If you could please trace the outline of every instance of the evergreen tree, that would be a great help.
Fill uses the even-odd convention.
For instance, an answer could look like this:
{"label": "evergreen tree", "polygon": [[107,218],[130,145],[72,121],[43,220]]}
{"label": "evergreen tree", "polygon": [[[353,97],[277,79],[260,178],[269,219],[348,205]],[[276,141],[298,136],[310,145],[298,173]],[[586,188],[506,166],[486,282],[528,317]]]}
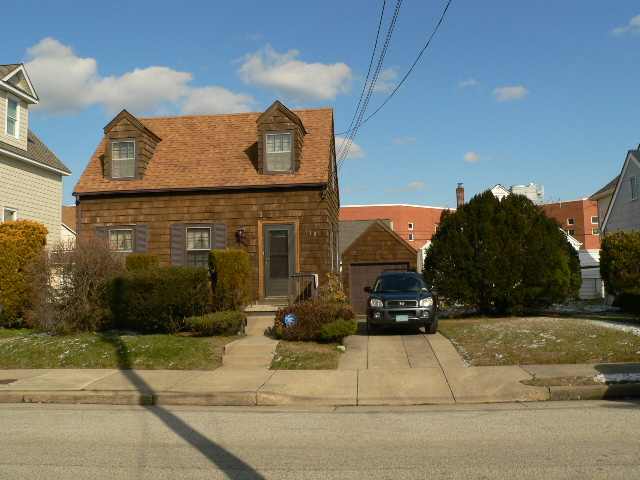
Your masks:
{"label": "evergreen tree", "polygon": [[524,196],[511,195],[499,202],[489,190],[478,195],[455,212],[444,212],[438,230],[433,239],[425,260],[424,276],[427,282],[435,287],[439,294],[448,300],[477,308],[483,312],[504,313],[517,312],[527,308],[545,306],[577,295],[581,281],[578,256],[554,220],[547,217],[542,210]]}

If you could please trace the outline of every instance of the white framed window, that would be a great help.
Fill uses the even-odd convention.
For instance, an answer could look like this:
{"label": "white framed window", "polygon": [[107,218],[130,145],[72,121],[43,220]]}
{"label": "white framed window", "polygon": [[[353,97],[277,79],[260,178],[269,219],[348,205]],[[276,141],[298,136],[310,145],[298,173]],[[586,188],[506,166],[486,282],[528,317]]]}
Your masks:
{"label": "white framed window", "polygon": [[186,234],[187,265],[197,267],[208,268],[209,251],[211,250],[211,227],[187,227]]}
{"label": "white framed window", "polygon": [[18,138],[19,136],[19,102],[9,95],[7,98],[6,123],[6,134],[13,137]]}
{"label": "white framed window", "polygon": [[135,177],[135,140],[119,140],[112,142],[111,147],[112,170],[111,173],[111,178],[131,178]]}
{"label": "white framed window", "polygon": [[0,219],[3,222],[16,221],[18,218],[17,214],[18,214],[17,210],[12,208],[6,207],[5,206],[2,210],[2,216]]}
{"label": "white framed window", "polygon": [[634,176],[630,178],[631,191],[631,198],[634,202],[636,199],[637,201],[640,196],[640,177],[636,176]]}
{"label": "white framed window", "polygon": [[265,150],[266,154],[265,163],[265,170],[269,172],[286,172],[291,171],[293,167],[292,162],[292,133],[270,133],[266,135],[265,141],[266,145]]}
{"label": "white framed window", "polygon": [[108,232],[109,247],[112,251],[125,253],[129,252],[133,252],[133,229],[110,229]]}
{"label": "white framed window", "polygon": [[599,217],[597,216],[591,216],[591,223],[595,225],[597,225],[599,222]]}
{"label": "white framed window", "polygon": [[413,232],[409,232],[408,237],[409,241],[414,241],[414,236]]}
{"label": "white framed window", "polygon": [[600,233],[600,232],[599,228],[592,228],[592,235],[599,235]]}
{"label": "white framed window", "polygon": [[414,229],[414,224],[413,222],[409,222],[408,225],[408,230],[413,231]]}
{"label": "white framed window", "polygon": [[570,225],[574,225],[575,223],[575,219],[573,218],[567,218],[567,224]]}
{"label": "white framed window", "polygon": [[575,236],[575,231],[574,229],[570,229],[566,231],[568,232],[567,233],[572,236]]}

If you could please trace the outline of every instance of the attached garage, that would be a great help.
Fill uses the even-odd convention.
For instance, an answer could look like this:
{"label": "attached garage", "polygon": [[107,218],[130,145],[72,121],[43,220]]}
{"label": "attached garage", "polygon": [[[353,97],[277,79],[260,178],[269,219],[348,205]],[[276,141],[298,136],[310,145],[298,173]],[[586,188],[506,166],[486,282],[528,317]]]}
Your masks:
{"label": "attached garage", "polygon": [[415,270],[417,265],[417,251],[390,228],[387,222],[380,220],[371,221],[340,221],[340,242],[342,266],[342,278],[344,288],[356,313],[365,313],[367,295],[364,291],[364,287],[372,285],[378,275],[384,271],[398,271]]}

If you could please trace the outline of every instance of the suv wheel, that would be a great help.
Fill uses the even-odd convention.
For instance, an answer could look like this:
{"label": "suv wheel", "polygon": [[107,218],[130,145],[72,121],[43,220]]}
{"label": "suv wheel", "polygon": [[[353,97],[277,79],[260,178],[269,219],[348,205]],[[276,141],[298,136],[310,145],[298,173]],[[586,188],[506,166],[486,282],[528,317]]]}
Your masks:
{"label": "suv wheel", "polygon": [[425,323],[425,332],[428,334],[435,334],[437,331],[438,323],[438,319],[434,319],[430,322]]}

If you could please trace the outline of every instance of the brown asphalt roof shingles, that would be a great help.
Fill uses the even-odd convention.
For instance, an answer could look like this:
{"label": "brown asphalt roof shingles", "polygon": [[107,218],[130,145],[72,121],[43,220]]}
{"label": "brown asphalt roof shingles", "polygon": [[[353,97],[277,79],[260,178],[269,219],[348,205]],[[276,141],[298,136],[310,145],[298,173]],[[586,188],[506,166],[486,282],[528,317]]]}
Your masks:
{"label": "brown asphalt roof shingles", "polygon": [[307,132],[304,138],[299,170],[293,174],[262,175],[256,170],[257,152],[257,120],[261,112],[222,115],[140,118],[140,122],[155,134],[161,138],[149,163],[143,178],[130,180],[112,180],[103,176],[101,157],[105,152],[106,139],[102,140],[74,189],[77,194],[158,190],[220,189],[315,184],[324,184],[328,182],[333,132],[333,112],[331,108],[294,111],[300,118]]}

